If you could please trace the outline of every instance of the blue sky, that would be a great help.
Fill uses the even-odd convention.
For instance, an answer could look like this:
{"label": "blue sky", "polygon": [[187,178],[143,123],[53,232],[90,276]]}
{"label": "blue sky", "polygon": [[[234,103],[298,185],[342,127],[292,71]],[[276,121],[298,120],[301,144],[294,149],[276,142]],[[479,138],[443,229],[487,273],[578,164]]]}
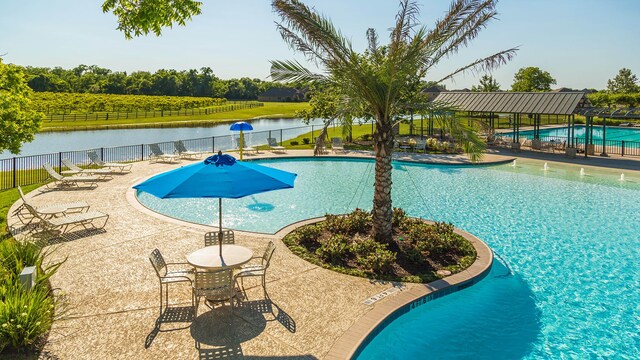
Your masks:
{"label": "blue sky", "polygon": [[[81,64],[96,65],[118,71],[156,70],[163,68],[186,69],[210,66],[216,75],[224,79],[244,76],[267,79],[270,60],[296,58],[281,39],[275,28],[274,21],[278,20],[272,11],[268,0],[218,1],[204,0],[202,15],[196,17],[185,26],[165,30],[161,37],[150,36],[126,40],[116,29],[116,17],[100,12],[101,0],[40,0],[4,1],[0,2],[0,54],[5,54],[2,61],[23,65],[71,68]],[[503,89],[508,89],[513,81],[513,76],[520,67],[537,66],[551,73],[561,87],[604,89],[607,80],[615,76],[620,68],[625,67],[640,76],[640,0],[504,0],[498,3],[499,19],[491,23],[470,46],[451,58],[445,60],[428,76],[428,80],[435,80],[457,68],[478,58],[515,46],[521,47],[518,54],[510,63],[493,72]],[[393,0],[310,0],[306,2],[331,18],[359,51],[365,49],[365,30],[371,26],[379,32],[381,40],[385,40],[399,4]],[[421,20],[428,27],[441,17],[450,4],[450,0],[419,0],[422,9]],[[450,89],[469,87],[478,83],[479,75],[467,74],[445,84]]]}

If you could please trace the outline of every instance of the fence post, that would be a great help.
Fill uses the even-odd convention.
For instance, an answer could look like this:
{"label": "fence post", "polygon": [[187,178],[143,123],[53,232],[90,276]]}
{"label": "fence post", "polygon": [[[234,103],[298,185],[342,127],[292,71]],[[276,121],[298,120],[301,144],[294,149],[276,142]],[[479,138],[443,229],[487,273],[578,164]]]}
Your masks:
{"label": "fence post", "polygon": [[12,182],[13,186],[11,187],[15,188],[17,184],[16,183],[16,172],[17,174],[16,167],[16,157],[13,157],[12,162]]}
{"label": "fence post", "polygon": [[141,146],[141,160],[144,160],[144,144],[139,145]]}
{"label": "fence post", "polygon": [[283,129],[280,129],[280,146],[283,146]]}
{"label": "fence post", "polygon": [[62,172],[62,161],[61,163],[62,157],[62,152],[59,152],[59,156],[58,169],[59,172]]}
{"label": "fence post", "polygon": [[314,144],[315,144],[314,129],[314,125],[311,125],[311,143]]}
{"label": "fence post", "polygon": [[104,147],[101,147],[100,150],[100,159],[103,161],[105,161],[104,156]]}
{"label": "fence post", "polygon": [[215,153],[215,136],[212,136],[212,153]]}
{"label": "fence post", "polygon": [[625,142],[626,141],[622,140],[622,147],[621,156],[624,156],[625,154]]}

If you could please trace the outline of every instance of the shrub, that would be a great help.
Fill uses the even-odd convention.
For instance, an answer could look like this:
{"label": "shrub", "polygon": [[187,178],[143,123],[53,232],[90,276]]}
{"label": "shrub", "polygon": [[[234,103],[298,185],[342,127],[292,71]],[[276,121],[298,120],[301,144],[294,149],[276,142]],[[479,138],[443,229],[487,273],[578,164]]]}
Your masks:
{"label": "shrub", "polygon": [[350,248],[349,243],[349,238],[343,235],[338,234],[330,236],[325,242],[324,241],[321,245],[315,252],[321,259],[330,263],[334,264],[343,262],[345,260],[349,253]]}
{"label": "shrub", "polygon": [[432,149],[437,149],[438,145],[438,142],[436,138],[430,138],[426,140],[426,146]]}
{"label": "shrub", "polygon": [[349,227],[348,229],[346,218],[343,216],[337,215],[327,214],[325,215],[326,219],[324,224],[324,228],[328,231],[334,234],[345,234],[349,233]]}
{"label": "shrub", "polygon": [[351,245],[351,252],[357,257],[365,257],[374,252],[380,249],[384,250],[387,246],[386,244],[382,244],[378,242],[371,238],[364,238],[354,241]]}
{"label": "shrub", "polygon": [[357,261],[359,265],[375,273],[386,273],[393,268],[392,267],[396,260],[396,255],[394,252],[384,249],[378,249],[373,252],[368,254],[367,256],[358,258]]}
{"label": "shrub", "polygon": [[290,141],[290,145],[295,146],[299,145],[299,142],[297,141]]}
{"label": "shrub", "polygon": [[370,134],[363,134],[361,137],[362,140],[365,141],[370,141],[372,139],[372,135]]}
{"label": "shrub", "polygon": [[310,143],[310,138],[303,138],[302,141],[304,145],[305,143],[305,145]]}
{"label": "shrub", "polygon": [[345,222],[345,227],[348,233],[349,234],[353,234],[360,233],[364,234],[370,231],[372,218],[371,213],[358,208],[356,208],[353,212],[347,215],[344,220]]}
{"label": "shrub", "polygon": [[23,290],[19,281],[13,281],[10,283],[5,283],[0,289],[2,300],[0,300],[0,351],[7,346],[15,348],[26,347],[31,345],[43,334],[49,329],[53,320],[54,301],[45,287],[36,287],[28,291]]}
{"label": "shrub", "polygon": [[392,219],[392,225],[394,228],[398,228],[405,221],[406,217],[406,213],[403,209],[399,208],[393,208]]}
{"label": "shrub", "polygon": [[322,225],[318,224],[313,224],[315,225],[310,225],[304,226],[296,230],[295,234],[297,237],[297,242],[304,245],[308,247],[317,247],[319,244],[318,240],[322,233],[323,229]]}

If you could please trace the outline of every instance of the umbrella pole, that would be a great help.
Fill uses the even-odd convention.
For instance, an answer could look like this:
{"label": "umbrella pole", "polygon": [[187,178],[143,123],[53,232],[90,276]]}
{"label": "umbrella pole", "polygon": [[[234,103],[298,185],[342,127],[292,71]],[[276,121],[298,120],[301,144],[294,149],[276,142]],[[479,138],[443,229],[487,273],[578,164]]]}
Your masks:
{"label": "umbrella pole", "polygon": [[240,159],[242,162],[243,158],[243,149],[244,145],[243,132],[244,131],[240,130],[240,135],[239,139],[240,147]]}
{"label": "umbrella pole", "polygon": [[219,254],[221,258],[222,256],[222,240],[223,236],[222,229],[222,198],[219,198],[219,231],[218,235],[219,241]]}

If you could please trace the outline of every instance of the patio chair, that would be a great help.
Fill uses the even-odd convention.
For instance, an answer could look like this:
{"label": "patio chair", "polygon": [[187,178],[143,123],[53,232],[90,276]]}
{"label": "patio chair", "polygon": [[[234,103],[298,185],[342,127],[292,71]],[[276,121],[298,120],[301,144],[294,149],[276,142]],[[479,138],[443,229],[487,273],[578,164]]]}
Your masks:
{"label": "patio chair", "polygon": [[112,173],[114,172],[110,169],[83,169],[79,167],[68,159],[61,159],[62,164],[69,169],[61,172],[62,175],[80,175],[87,174],[90,176],[97,176],[103,179],[113,179]]}
{"label": "patio chair", "polygon": [[332,138],[332,150],[335,154],[337,151],[341,151],[343,153],[345,152],[344,147],[342,140],[343,139],[339,137],[336,137]]}
{"label": "patio chair", "polygon": [[[87,230],[96,230],[103,229],[108,221],[109,215],[98,211],[91,211],[69,214],[65,214],[61,216],[51,217],[49,214],[41,213],[27,203],[23,205],[35,219],[39,220],[38,225],[40,227],[45,231],[60,231],[61,233],[65,233],[70,229],[80,226]],[[102,223],[96,226],[96,222]]]}
{"label": "patio chair", "polygon": [[120,173],[126,172],[130,172],[133,164],[129,163],[122,163],[106,162],[102,161],[98,155],[96,151],[89,151],[87,154],[90,160],[92,165],[93,164],[102,168],[113,169],[118,168]]}
{"label": "patio chair", "polygon": [[284,146],[280,146],[275,138],[268,138],[267,140],[269,149],[270,151],[275,152],[283,153],[286,152],[286,148]]}
{"label": "patio chair", "polygon": [[52,180],[53,178],[53,188],[51,185],[52,183],[47,183],[46,187],[50,189],[54,188],[75,187],[80,187],[80,183],[88,185],[85,187],[92,188],[97,187],[97,182],[100,178],[93,176],[63,176],[56,172],[53,168],[50,163],[44,163],[43,167],[47,172]]}
{"label": "patio chair", "polygon": [[163,152],[160,148],[159,144],[155,143],[156,144],[148,144],[151,152],[150,158],[150,162],[163,162],[172,163],[180,161],[180,156],[173,154],[167,154]]}
{"label": "patio chair", "polygon": [[[220,245],[218,240],[219,236],[219,232],[207,232],[204,236],[204,242],[205,246]],[[235,244],[234,235],[233,230],[222,230],[222,244],[228,244],[232,245]]]}
{"label": "patio chair", "polygon": [[81,213],[89,210],[90,205],[83,201],[53,204],[37,207],[30,204],[27,200],[20,186],[17,186],[23,204],[16,209],[13,214],[17,216],[20,221],[25,225],[31,224],[36,217],[31,214],[26,208],[25,204],[29,204],[32,208],[43,216],[48,218],[71,213]]}
{"label": "patio chair", "polygon": [[[173,283],[188,282],[191,286],[193,283],[192,278],[193,270],[185,267],[189,265],[185,263],[167,263],[161,253],[158,249],[154,249],[149,256],[149,259],[155,271],[159,281],[160,289],[160,317],[163,313],[163,284],[164,286],[164,297],[165,299],[164,304],[165,308],[168,308],[168,285]],[[195,306],[192,296],[192,306]]]}
{"label": "patio chair", "polygon": [[237,298],[235,289],[233,283],[232,269],[223,269],[225,270],[211,271],[195,271],[195,280],[193,284],[192,301],[195,303],[194,308],[194,316],[197,316],[197,312],[200,298],[205,297],[208,302],[223,302],[223,306],[226,301],[230,302],[232,310],[234,306],[233,299]]}
{"label": "patio chair", "polygon": [[260,263],[252,265],[246,265],[241,268],[235,276],[236,281],[240,277],[242,290],[244,288],[243,279],[246,277],[262,277],[262,285],[264,292],[265,297],[267,297],[266,284],[266,272],[268,268],[273,254],[275,250],[275,244],[271,240],[267,246],[263,255],[258,257],[254,257],[251,259],[260,259]]}
{"label": "patio chair", "polygon": [[174,142],[175,151],[178,155],[179,156],[183,158],[195,159],[199,159],[201,158],[203,153],[201,152],[191,151],[186,148],[184,144],[181,140]]}

